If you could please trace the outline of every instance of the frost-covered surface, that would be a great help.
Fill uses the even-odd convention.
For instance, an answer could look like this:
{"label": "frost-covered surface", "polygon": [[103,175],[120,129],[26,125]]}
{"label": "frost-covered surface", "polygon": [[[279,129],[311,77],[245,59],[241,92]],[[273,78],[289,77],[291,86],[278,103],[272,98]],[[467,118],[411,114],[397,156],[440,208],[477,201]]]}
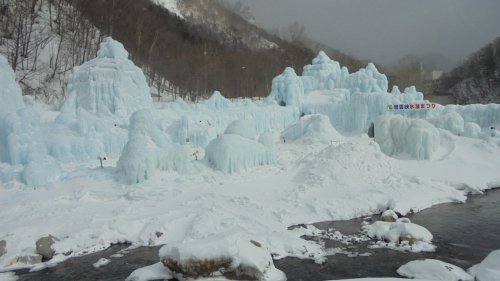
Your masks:
{"label": "frost-covered surface", "polygon": [[489,254],[481,263],[476,265],[472,267],[468,270],[471,275],[474,276],[477,281],[492,281],[499,280],[500,276],[500,250],[496,250]]}
{"label": "frost-covered surface", "polygon": [[442,262],[442,261],[430,259],[420,260],[410,262],[400,267],[397,271],[399,275],[410,278],[415,279],[425,279],[447,281],[472,281],[475,279],[462,269],[454,265]]}
{"label": "frost-covered surface", "polygon": [[[293,87],[287,93],[286,80],[281,86],[283,96],[300,103],[280,106],[276,99],[256,101],[245,99],[230,101],[217,92],[208,100],[195,104],[181,100],[157,105],[134,113],[135,105],[127,106],[126,115],[102,113],[83,107],[67,107],[62,112],[31,101],[22,108],[1,117],[2,157],[0,170],[0,240],[6,240],[7,253],[0,257],[0,265],[3,269],[18,256],[33,254],[36,239],[50,234],[61,239],[52,246],[56,252],[52,264],[80,254],[102,250],[112,243],[130,242],[136,245],[178,245],[210,239],[217,241],[234,233],[243,233],[259,242],[277,258],[288,257],[310,258],[320,263],[329,252],[317,243],[299,238],[309,233],[308,229],[287,230],[292,225],[321,221],[340,220],[376,213],[391,209],[402,214],[423,209],[439,203],[452,201],[465,202],[467,192],[478,192],[500,185],[500,136],[491,137],[489,126],[499,126],[498,105],[430,108],[418,111],[391,111],[388,105],[425,101],[422,94],[411,88],[403,91],[361,93],[361,87],[384,90],[383,78],[369,67],[364,71],[370,81],[359,81],[358,90],[320,86],[320,77],[291,75]],[[412,142],[428,148],[440,144],[426,161],[415,161],[420,152],[410,160],[403,155],[393,158],[384,153],[379,144],[364,134],[371,123],[382,114],[424,122],[426,126],[414,128]],[[318,113],[328,116],[331,128],[346,134],[332,143],[323,141],[327,132],[326,117],[306,116],[301,120],[311,120],[309,130],[297,130],[299,136],[311,138],[308,142],[281,140],[284,130],[294,124],[300,124],[300,116]],[[453,111],[459,114],[472,138],[445,131],[456,128],[457,115]],[[424,143],[425,137],[433,137],[434,129],[439,132],[440,142]],[[96,99],[100,107],[110,109],[108,100]],[[124,52],[106,50],[111,56],[124,58]],[[399,136],[392,145],[400,148],[406,140]],[[423,119],[430,118],[442,125],[440,130]],[[96,157],[106,157],[102,170]],[[299,87],[309,79],[302,93]],[[122,101],[135,101],[127,95]],[[255,131],[245,131],[251,125]]]}

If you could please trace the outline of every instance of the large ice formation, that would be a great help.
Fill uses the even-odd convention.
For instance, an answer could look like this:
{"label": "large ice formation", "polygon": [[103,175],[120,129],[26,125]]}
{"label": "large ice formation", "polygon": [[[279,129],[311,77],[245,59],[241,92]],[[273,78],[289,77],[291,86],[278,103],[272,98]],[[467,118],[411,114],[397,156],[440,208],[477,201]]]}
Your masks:
{"label": "large ice formation", "polygon": [[274,100],[280,105],[285,106],[299,106],[302,98],[304,94],[304,87],[302,79],[295,73],[294,69],[290,68],[286,68],[284,72],[280,75],[274,78],[272,82],[272,89],[270,94],[269,99]]}
{"label": "large ice formation", "polygon": [[91,113],[101,116],[115,116],[123,118],[127,118],[133,113],[138,110],[152,107],[152,102],[149,88],[142,70],[136,66],[128,58],[128,53],[124,48],[122,44],[108,37],[101,44],[96,58],[74,69],[73,74],[70,76],[68,85],[69,95],[63,106],[63,111],[76,111],[77,108],[82,108]]}
{"label": "large ice formation", "polygon": [[304,66],[303,75],[303,79],[306,93],[312,90],[323,90],[325,89],[332,90],[336,88],[344,88],[346,80],[349,74],[348,69],[344,67],[341,68],[339,63],[330,59],[322,50],[317,57],[313,59],[312,64]]}
{"label": "large ice formation", "polygon": [[191,160],[190,155],[190,149],[186,146],[181,146],[172,142],[169,137],[156,126],[156,122],[153,115],[150,110],[140,110],[133,114],[130,122],[129,139],[118,161],[117,166],[124,177],[126,182],[130,184],[139,183],[149,179],[156,170],[168,171],[167,170],[182,172],[186,171],[188,165]]}
{"label": "large ice formation", "polygon": [[420,119],[411,119],[396,115],[386,115],[378,117],[374,127],[375,141],[379,144],[382,151],[388,155],[394,155],[402,153],[406,153],[418,159],[430,159],[432,153],[436,151],[440,145],[441,139],[439,130],[427,121]]}
{"label": "large ice formation", "polygon": [[0,116],[4,113],[16,111],[24,106],[21,89],[19,85],[16,81],[14,72],[8,63],[7,59],[2,55],[0,53],[0,102]]}
{"label": "large ice formation", "polygon": [[295,141],[297,140],[307,144],[310,143],[319,143],[330,144],[333,142],[339,142],[342,140],[342,136],[333,128],[327,116],[318,114],[304,116],[296,123],[287,128],[282,134],[282,138],[286,141]]}
{"label": "large ice formation", "polygon": [[205,156],[210,166],[225,173],[234,173],[245,170],[253,166],[275,164],[277,161],[277,156],[274,148],[236,134],[224,134],[211,141],[207,147],[206,146]]}
{"label": "large ice formation", "polygon": [[236,120],[230,124],[227,128],[225,132],[225,134],[233,134],[238,135],[245,138],[253,140],[257,134],[254,123],[250,120],[240,119],[241,120]]}

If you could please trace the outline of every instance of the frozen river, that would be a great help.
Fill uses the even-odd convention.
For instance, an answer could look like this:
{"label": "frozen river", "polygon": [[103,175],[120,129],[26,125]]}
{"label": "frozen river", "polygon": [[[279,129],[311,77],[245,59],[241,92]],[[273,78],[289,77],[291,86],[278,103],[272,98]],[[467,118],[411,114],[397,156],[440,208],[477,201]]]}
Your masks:
{"label": "frozen river", "polygon": [[[500,189],[487,192],[484,196],[471,196],[466,204],[442,204],[420,212],[410,217],[412,221],[429,229],[434,234],[434,243],[437,247],[436,252],[426,253],[408,253],[385,249],[367,249],[367,243],[351,245],[344,250],[349,252],[370,253],[369,256],[350,257],[344,254],[339,254],[329,257],[327,261],[320,265],[312,261],[287,258],[275,262],[276,267],[284,271],[290,281],[308,280],[307,281],[362,277],[386,277],[397,276],[396,269],[409,261],[426,258],[431,258],[454,264],[465,269],[479,262],[487,256],[491,251],[500,249]],[[102,257],[107,258],[123,249],[123,246],[115,246],[105,251],[69,260],[55,267],[38,272],[18,272],[19,280],[36,280],[43,281],[48,280],[123,280],[135,269],[158,262],[158,247],[147,248],[143,247],[130,251],[122,257],[111,258],[111,263],[106,266],[96,269],[91,265]],[[353,234],[359,232],[363,219],[355,219],[349,221],[320,223],[315,225],[320,228],[334,228],[345,234]],[[325,241],[327,246],[336,247],[343,246],[331,241]]]}

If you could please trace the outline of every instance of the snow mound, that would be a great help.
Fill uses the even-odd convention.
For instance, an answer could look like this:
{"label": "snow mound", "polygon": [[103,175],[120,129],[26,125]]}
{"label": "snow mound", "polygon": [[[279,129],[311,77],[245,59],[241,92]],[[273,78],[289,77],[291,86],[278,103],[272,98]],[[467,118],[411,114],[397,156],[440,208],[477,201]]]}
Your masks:
{"label": "snow mound", "polygon": [[330,144],[333,142],[339,142],[342,140],[342,136],[333,128],[328,117],[324,115],[315,114],[313,115],[308,115],[304,116],[296,123],[287,128],[282,134],[282,138],[286,141],[300,141],[304,143],[319,143]]}
{"label": "snow mound", "polygon": [[240,120],[242,119],[232,122],[226,129],[225,134],[233,134],[238,135],[245,138],[253,140],[257,134],[256,130],[255,125],[251,120]]}
{"label": "snow mound", "polygon": [[303,97],[304,93],[304,87],[302,79],[296,74],[293,68],[288,67],[282,74],[274,78],[272,82],[272,89],[268,99],[276,101],[279,105],[284,106],[299,106]]}
{"label": "snow mound", "polygon": [[439,131],[433,125],[426,121],[421,119],[409,119],[399,115],[383,115],[376,119],[375,124],[375,141],[379,144],[382,151],[389,156],[396,155],[402,153],[406,153],[420,160],[425,159],[430,159],[432,153],[436,151],[440,145],[441,139]]}
{"label": "snow mound", "polygon": [[117,166],[123,175],[127,183],[132,184],[143,182],[151,177],[155,170],[185,172],[190,161],[190,149],[186,146],[180,146],[171,142],[169,138],[155,125],[155,121],[153,115],[150,110],[141,110],[133,114],[130,121],[129,139],[118,161]]}
{"label": "snow mound", "polygon": [[235,173],[259,165],[269,165],[277,163],[277,156],[273,147],[266,146],[258,142],[233,134],[225,134],[227,135],[222,135],[211,141],[205,150],[206,156],[205,156],[210,166],[225,173]]}
{"label": "snow mound", "polygon": [[496,281],[500,280],[500,250],[497,250],[490,253],[481,263],[474,266],[469,269],[469,273],[475,277],[477,281]]}
{"label": "snow mound", "polygon": [[412,261],[400,267],[396,272],[400,275],[408,278],[427,279],[431,280],[450,281],[472,281],[475,279],[462,269],[454,265],[437,260],[431,259],[426,259],[424,260]]}
{"label": "snow mound", "polygon": [[160,249],[159,253],[162,263],[172,271],[178,273],[183,273],[184,278],[189,278],[222,276],[235,276],[240,279],[249,280],[263,280],[275,281],[286,280],[285,274],[274,267],[271,255],[263,244],[242,233],[234,233],[187,242],[167,244]]}
{"label": "snow mound", "polygon": [[136,66],[128,58],[128,54],[122,44],[108,37],[101,43],[97,58],[87,62],[80,66],[75,68],[69,79],[68,86],[69,95],[63,104],[62,111],[71,112],[75,112],[77,108],[82,108],[91,113],[101,116],[115,116],[123,118],[127,118],[135,111],[146,108],[152,108],[152,102],[149,88],[142,70]]}
{"label": "snow mound", "polygon": [[319,186],[331,189],[336,189],[345,186],[352,186],[352,188],[370,188],[378,185],[383,186],[389,176],[390,178],[395,170],[393,159],[383,154],[376,143],[370,141],[370,144],[361,146],[354,143],[342,143],[338,146],[334,145],[330,145],[319,152],[309,155],[301,162],[303,167],[301,172],[306,186]]}
{"label": "snow mound", "polygon": [[24,107],[22,95],[22,91],[19,85],[16,81],[14,72],[8,63],[7,59],[2,55],[0,53],[0,86],[1,84],[0,93],[0,118],[3,113],[12,112]]}

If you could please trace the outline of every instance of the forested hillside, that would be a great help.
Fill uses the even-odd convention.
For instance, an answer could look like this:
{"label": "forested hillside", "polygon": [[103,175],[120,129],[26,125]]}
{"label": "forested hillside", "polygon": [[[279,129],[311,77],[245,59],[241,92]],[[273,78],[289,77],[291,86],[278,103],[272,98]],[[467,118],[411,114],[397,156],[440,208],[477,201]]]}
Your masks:
{"label": "forested hillside", "polygon": [[451,94],[458,104],[482,103],[500,103],[500,37],[473,54],[464,62],[442,78],[440,81],[437,92],[443,94]]}
{"label": "forested hillside", "polygon": [[[301,73],[300,67],[310,62],[317,53],[300,41],[284,40],[270,34],[252,24],[247,10],[242,7],[231,7],[218,0],[191,0],[177,1],[183,15],[177,14],[162,6],[158,0],[0,0],[2,18],[0,22],[0,53],[7,56],[25,93],[55,104],[64,97],[65,82],[73,67],[95,57],[97,46],[103,37],[110,36],[124,44],[132,60],[143,69],[156,96],[174,95],[193,100],[210,95],[215,90],[219,90],[227,97],[255,97],[268,95],[272,78],[282,72],[285,67],[291,66]],[[332,49],[328,54],[351,69],[362,65],[357,60]],[[247,12],[246,16],[238,11]]]}

